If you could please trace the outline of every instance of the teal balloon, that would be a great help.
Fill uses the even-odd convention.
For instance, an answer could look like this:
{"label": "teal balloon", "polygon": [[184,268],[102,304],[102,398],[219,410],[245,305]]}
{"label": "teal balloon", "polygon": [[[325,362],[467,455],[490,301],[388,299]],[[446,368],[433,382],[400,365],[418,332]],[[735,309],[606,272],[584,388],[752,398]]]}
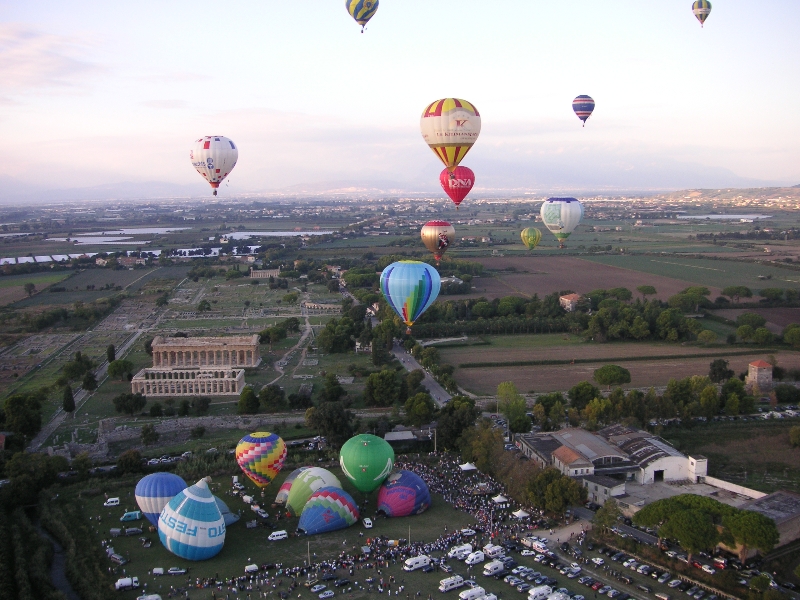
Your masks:
{"label": "teal balloon", "polygon": [[437,299],[441,286],[441,280],[437,271],[431,266],[425,263],[417,261],[398,261],[387,266],[381,274],[380,283],[381,290],[388,304],[400,317],[403,322],[410,328],[419,317]]}

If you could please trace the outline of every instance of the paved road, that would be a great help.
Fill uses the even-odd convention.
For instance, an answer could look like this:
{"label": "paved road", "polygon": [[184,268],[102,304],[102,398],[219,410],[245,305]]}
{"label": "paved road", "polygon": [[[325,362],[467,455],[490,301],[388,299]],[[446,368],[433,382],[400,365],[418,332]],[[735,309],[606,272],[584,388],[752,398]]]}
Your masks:
{"label": "paved road", "polygon": [[417,361],[411,354],[407,353],[402,346],[395,342],[391,352],[409,372],[418,369],[422,370],[425,375],[422,385],[426,387],[436,403],[440,408],[446,404],[452,397]]}
{"label": "paved road", "polygon": [[[635,538],[641,542],[652,545],[656,545],[658,541],[657,537],[619,522],[616,527]],[[595,513],[583,507],[578,507],[574,509],[574,513],[582,519],[586,521],[591,521],[593,518]]]}

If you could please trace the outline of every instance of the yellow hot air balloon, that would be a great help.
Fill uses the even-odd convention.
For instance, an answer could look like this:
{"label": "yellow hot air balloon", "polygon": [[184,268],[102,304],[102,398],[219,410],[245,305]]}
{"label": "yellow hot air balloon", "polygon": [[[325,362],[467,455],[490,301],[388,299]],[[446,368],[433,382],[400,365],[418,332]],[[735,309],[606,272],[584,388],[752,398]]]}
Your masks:
{"label": "yellow hot air balloon", "polygon": [[437,220],[430,221],[423,226],[421,230],[421,238],[426,248],[433,253],[438,264],[443,255],[455,238],[455,231],[453,226],[447,221],[442,221]]}
{"label": "yellow hot air balloon", "polygon": [[423,112],[420,122],[421,133],[425,141],[452,174],[461,161],[478,138],[481,127],[481,119],[477,108],[468,101],[455,98],[444,98],[436,101],[427,106]]}
{"label": "yellow hot air balloon", "polygon": [[521,233],[521,238],[523,243],[529,250],[533,250],[540,243],[542,236],[541,231],[536,228],[530,227],[524,229]]}

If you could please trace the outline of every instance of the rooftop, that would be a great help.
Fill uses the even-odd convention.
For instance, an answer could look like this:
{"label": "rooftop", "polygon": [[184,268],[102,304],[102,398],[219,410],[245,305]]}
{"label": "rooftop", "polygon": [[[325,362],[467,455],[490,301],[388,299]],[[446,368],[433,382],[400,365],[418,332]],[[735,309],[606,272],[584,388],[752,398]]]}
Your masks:
{"label": "rooftop", "polygon": [[552,433],[553,438],[576,451],[592,462],[603,457],[617,457],[622,460],[628,458],[621,450],[609,443],[604,438],[580,428],[567,428]]}
{"label": "rooftop", "polygon": [[767,368],[772,369],[773,366],[769,363],[763,360],[757,360],[750,363],[748,364],[751,366],[758,368]]}
{"label": "rooftop", "polygon": [[553,457],[559,460],[563,465],[572,465],[577,463],[590,465],[591,463],[584,458],[579,454],[567,446],[562,446],[553,452]]}
{"label": "rooftop", "polygon": [[152,341],[153,346],[171,346],[178,347],[195,346],[200,347],[227,345],[259,345],[259,336],[255,334],[248,336],[208,337],[170,337],[156,336]]}
{"label": "rooftop", "polygon": [[625,481],[624,481],[610,477],[599,475],[588,475],[581,478],[591,483],[601,486],[605,488],[613,488],[621,485],[625,485]]}
{"label": "rooftop", "polygon": [[753,500],[741,508],[754,511],[773,519],[777,525],[800,516],[800,494],[787,491],[778,491],[758,499]]}
{"label": "rooftop", "polygon": [[644,485],[631,481],[627,481],[624,495],[617,497],[617,500],[635,507],[640,508],[655,501],[683,494],[692,494],[712,498],[727,505],[739,508],[745,508],[752,499],[746,496],[718,488],[706,483],[674,483],[658,482]]}

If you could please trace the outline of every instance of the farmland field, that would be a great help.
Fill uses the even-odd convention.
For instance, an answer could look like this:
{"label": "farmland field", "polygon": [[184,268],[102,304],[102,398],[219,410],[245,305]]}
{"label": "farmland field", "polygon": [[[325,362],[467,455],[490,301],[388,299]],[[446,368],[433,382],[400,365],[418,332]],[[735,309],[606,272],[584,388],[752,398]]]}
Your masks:
{"label": "farmland field", "polygon": [[[34,284],[39,294],[41,294],[43,289],[51,285],[63,281],[73,273],[66,271],[59,271],[51,273],[39,273],[20,275],[5,276],[0,279],[0,306],[4,306],[23,299],[27,298],[28,295],[24,288],[25,284],[30,283]],[[44,295],[49,295],[46,291]]]}
{"label": "farmland field", "polygon": [[782,308],[728,309],[716,310],[713,314],[735,321],[738,316],[745,312],[752,313],[756,313],[764,317],[767,321],[767,327],[775,333],[780,333],[784,327],[792,323],[800,323],[800,309],[796,308],[780,307]]}

